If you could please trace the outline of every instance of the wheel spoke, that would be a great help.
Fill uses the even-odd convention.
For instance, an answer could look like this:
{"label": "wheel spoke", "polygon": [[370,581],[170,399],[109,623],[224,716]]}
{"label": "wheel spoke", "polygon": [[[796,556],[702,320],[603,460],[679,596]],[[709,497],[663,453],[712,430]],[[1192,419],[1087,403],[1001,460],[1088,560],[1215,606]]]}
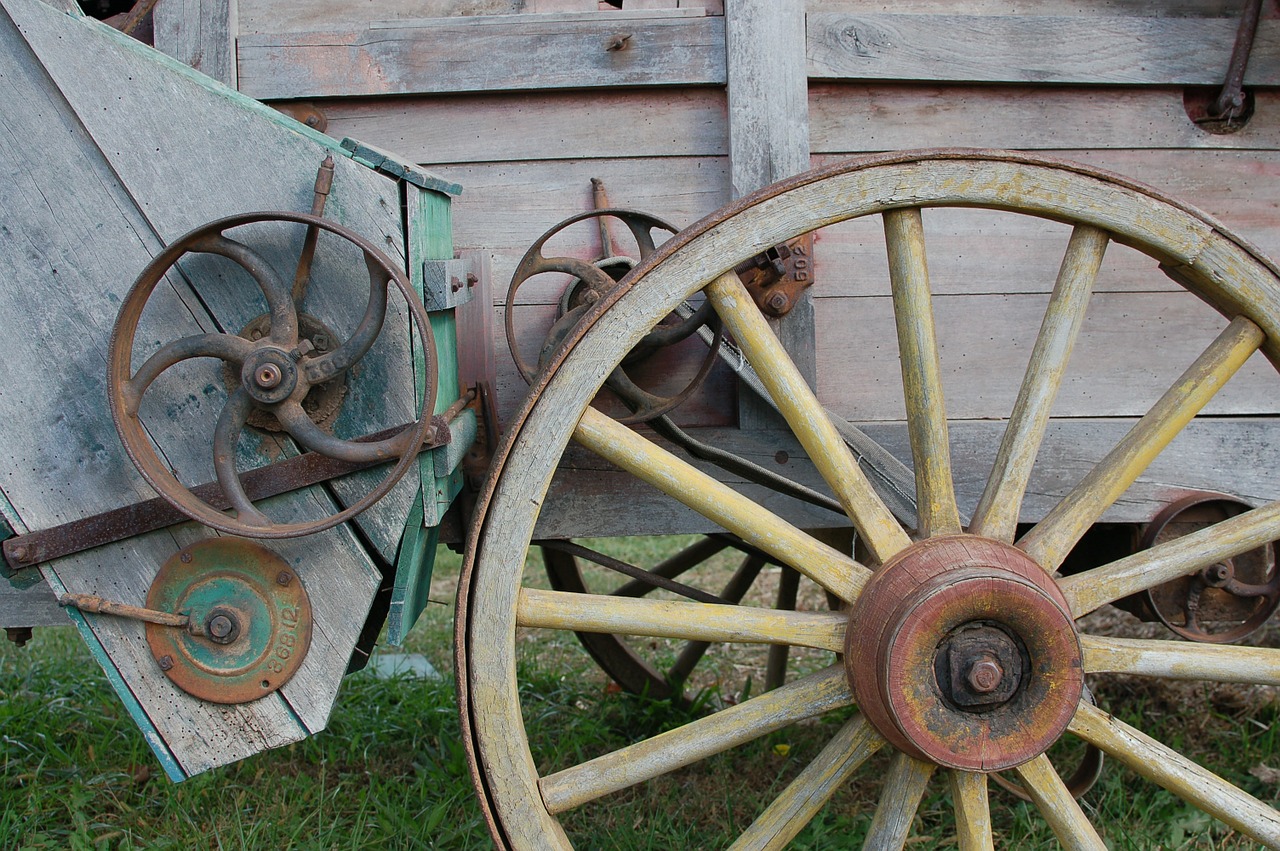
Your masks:
{"label": "wheel spoke", "polygon": [[890,766],[875,813],[864,842],[864,848],[883,849],[901,849],[906,843],[915,814],[935,768],[932,764],[917,761],[904,753],[897,753]]}
{"label": "wheel spoke", "polygon": [[574,433],[574,438],[581,444],[729,530],[751,545],[794,567],[846,601],[852,601],[870,576],[870,571],[846,555],[818,541],[737,492],[592,408],[587,408]]}
{"label": "wheel spoke", "polygon": [[649,739],[542,778],[539,786],[547,811],[556,814],[748,742],[803,719],[817,716],[852,703],[852,697],[841,666],[832,666],[773,691]]}
{"label": "wheel spoke", "polygon": [[366,254],[365,259],[370,281],[370,294],[365,313],[356,329],[349,338],[334,350],[324,355],[303,361],[301,366],[308,380],[313,384],[323,383],[348,370],[368,352],[380,333],[386,314],[388,284],[391,280],[390,274],[371,256]]}
{"label": "wheel spoke", "polygon": [[1280,539],[1280,500],[1220,522],[1211,526],[1165,542],[1109,564],[1063,578],[1059,584],[1075,618],[1079,618],[1103,605],[1197,571]]}
{"label": "wheel spoke", "polygon": [[1274,809],[1171,749],[1083,701],[1068,729],[1075,734],[1103,750],[1142,776],[1255,840],[1270,847],[1280,847],[1280,813]]}
{"label": "wheel spoke", "polygon": [[[728,547],[728,542],[720,538],[707,536],[654,566],[649,572],[661,578],[675,579],[692,568],[697,566]],[[611,594],[623,597],[637,597],[646,595],[656,588],[653,584],[637,579],[633,579],[615,589]]]}
{"label": "wheel spoke", "polygon": [[831,612],[799,612],[740,606],[674,601],[622,598],[605,595],[584,594],[521,588],[516,621],[519,626],[672,638],[717,642],[783,644],[842,652],[847,620],[842,614]]}
{"label": "wheel spoke", "polygon": [[[721,598],[732,604],[738,604],[755,581],[765,563],[763,557],[753,554],[745,558],[721,592]],[[668,672],[667,677],[669,682],[684,682],[710,647],[712,642],[703,640],[692,640],[685,646]],[[770,646],[770,653],[777,646]]]}
{"label": "wheel spoke", "polygon": [[164,345],[149,357],[122,388],[126,411],[131,414],[136,414],[143,395],[154,380],[167,369],[184,360],[203,357],[215,357],[239,366],[254,347],[251,342],[235,335],[216,333],[210,333],[185,337]]}
{"label": "wheel spoke", "polygon": [[230,394],[215,427],[213,443],[213,464],[216,478],[226,498],[236,512],[238,521],[250,526],[271,526],[270,520],[254,507],[243,487],[236,468],[237,443],[253,405],[245,389],[239,389]]}
{"label": "wheel spoke", "polygon": [[[785,681],[789,650],[788,645],[772,645],[768,652],[765,682],[765,690],[771,690],[782,685]],[[789,568],[782,568],[776,600],[775,609],[781,611],[794,610],[796,606],[800,576],[798,572]]]}
{"label": "wheel spoke", "polygon": [[334,458],[355,463],[393,461],[407,450],[407,441],[412,437],[413,427],[405,429],[394,436],[377,441],[362,442],[340,439],[323,430],[311,419],[297,402],[287,401],[271,409],[281,424],[296,441],[307,449]]}
{"label": "wheel spoke", "polygon": [[1052,829],[1064,848],[1082,851],[1106,851],[1107,847],[1046,756],[1042,754],[1015,769],[1025,789]]}
{"label": "wheel spoke", "polygon": [[298,318],[291,294],[291,288],[286,285],[269,263],[256,252],[245,245],[218,233],[204,237],[192,245],[192,251],[214,254],[228,258],[242,267],[255,280],[267,301],[270,320],[269,340],[282,347],[291,348],[298,344]]}
{"label": "wheel spoke", "polygon": [[953,486],[948,430],[925,249],[921,211],[917,208],[887,211],[883,216],[893,303],[899,346],[908,425],[915,471],[919,533],[921,538],[960,533],[961,525]]}
{"label": "wheel spoke", "polygon": [[1259,347],[1264,337],[1262,331],[1248,319],[1237,317],[1125,436],[1044,519],[1017,544],[1050,572],[1055,571],[1082,535],[1132,483]]}
{"label": "wheel spoke", "polygon": [[706,293],[742,351],[814,464],[832,489],[875,558],[882,562],[910,544],[909,538],[874,490],[816,397],[736,275],[731,272],[721,276],[707,286]]}
{"label": "wheel spoke", "polygon": [[957,840],[960,851],[994,851],[991,823],[987,779],[983,773],[952,770],[949,775],[956,820]]}
{"label": "wheel spoke", "polygon": [[1183,680],[1202,680],[1280,686],[1280,649],[1158,640],[1143,640],[1081,635],[1081,643],[1084,653],[1084,668],[1086,673],[1118,673]]}
{"label": "wheel spoke", "polygon": [[1037,454],[1075,342],[1082,324],[1096,277],[1109,241],[1105,232],[1087,225],[1077,225],[1072,233],[1044,319],[990,475],[971,522],[969,532],[1007,542],[1013,541],[1023,498]]}
{"label": "wheel spoke", "polygon": [[846,723],[816,757],[761,814],[731,847],[731,851],[772,851],[783,848],[808,824],[834,794],[868,758],[886,743],[861,714]]}

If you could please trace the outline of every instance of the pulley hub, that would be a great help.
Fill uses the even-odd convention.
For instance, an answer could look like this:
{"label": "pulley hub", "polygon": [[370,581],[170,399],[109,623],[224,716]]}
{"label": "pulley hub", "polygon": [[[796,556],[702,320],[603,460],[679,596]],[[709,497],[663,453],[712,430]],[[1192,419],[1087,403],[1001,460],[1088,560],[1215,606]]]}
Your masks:
{"label": "pulley hub", "polygon": [[905,549],[877,571],[851,610],[845,658],[846,672],[859,706],[879,732],[901,750],[917,758],[965,771],[999,771],[1021,764],[1043,752],[1064,731],[1079,702],[1083,687],[1081,649],[1067,603],[1047,573],[1020,550],[990,539],[964,535],[929,539]]}

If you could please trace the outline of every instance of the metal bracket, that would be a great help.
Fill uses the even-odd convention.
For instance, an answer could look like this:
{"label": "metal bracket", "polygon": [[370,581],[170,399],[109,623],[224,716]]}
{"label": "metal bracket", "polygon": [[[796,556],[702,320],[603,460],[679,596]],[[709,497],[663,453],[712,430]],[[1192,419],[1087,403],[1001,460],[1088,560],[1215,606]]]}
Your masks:
{"label": "metal bracket", "polygon": [[798,301],[803,291],[813,284],[812,235],[807,234],[768,250],[735,267],[735,271],[761,311],[768,316],[781,317],[789,313]]}
{"label": "metal bracket", "polygon": [[470,269],[467,261],[459,258],[448,260],[426,260],[423,264],[423,300],[427,310],[432,312],[455,308],[470,301],[474,287],[478,281],[478,276]]}

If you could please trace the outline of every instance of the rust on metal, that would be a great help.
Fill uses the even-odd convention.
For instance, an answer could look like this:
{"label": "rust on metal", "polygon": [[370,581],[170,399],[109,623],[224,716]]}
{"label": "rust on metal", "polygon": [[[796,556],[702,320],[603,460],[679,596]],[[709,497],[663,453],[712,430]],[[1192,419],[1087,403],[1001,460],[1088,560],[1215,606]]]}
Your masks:
{"label": "rust on metal", "polygon": [[108,600],[96,595],[79,593],[68,593],[61,596],[58,600],[59,606],[74,608],[80,611],[101,614],[106,614],[163,626],[185,628],[190,625],[190,618],[186,615],[151,609]]}
{"label": "rust on metal", "polygon": [[1061,735],[1072,718],[1083,691],[1082,653],[1068,606],[1050,576],[1021,550],[995,540],[965,535],[933,538],[907,547],[876,572],[851,610],[844,665],[858,704],[874,727],[895,746],[916,758],[957,769],[988,772],[1012,768],[1040,754]]}
{"label": "rust on metal", "polygon": [[813,240],[812,234],[807,234],[763,252],[735,267],[735,271],[761,311],[767,315],[775,317],[785,316],[794,308],[804,291],[814,283]]}
{"label": "rust on metal", "polygon": [[[57,526],[12,537],[0,543],[9,575],[18,570],[189,520],[188,516],[161,496]],[[345,461],[314,452],[308,452],[244,473],[241,480],[251,500],[256,501],[310,486],[376,466],[379,462],[357,462]],[[208,482],[192,488],[192,494],[218,511],[231,507],[217,482]],[[433,417],[429,440],[421,447],[424,451],[445,445],[451,440],[447,421],[451,410]],[[369,435],[368,439],[379,440],[393,436],[409,427],[403,425]],[[460,400],[464,405],[475,396],[469,392]]]}
{"label": "rust on metal", "polygon": [[272,693],[288,682],[300,667],[309,649],[313,622],[309,598],[301,581],[278,582],[279,575],[294,572],[285,560],[262,544],[245,539],[215,538],[199,541],[164,562],[146,597],[148,608],[183,612],[197,629],[175,630],[148,621],[146,628],[147,642],[160,670],[177,686],[197,698],[218,704],[236,704],[254,701]]}

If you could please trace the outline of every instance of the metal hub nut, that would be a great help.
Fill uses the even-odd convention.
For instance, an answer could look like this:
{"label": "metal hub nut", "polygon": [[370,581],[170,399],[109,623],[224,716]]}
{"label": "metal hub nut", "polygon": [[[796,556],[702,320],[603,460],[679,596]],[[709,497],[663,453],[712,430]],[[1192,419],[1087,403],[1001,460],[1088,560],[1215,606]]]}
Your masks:
{"label": "metal hub nut", "polygon": [[205,636],[215,643],[224,645],[232,643],[239,637],[241,630],[239,619],[234,612],[220,608],[215,608],[210,613],[205,622]]}
{"label": "metal hub nut", "polygon": [[257,386],[265,390],[269,390],[274,388],[279,385],[283,377],[280,369],[275,363],[268,363],[260,366],[255,375],[255,381]]}
{"label": "metal hub nut", "polygon": [[1022,654],[1015,639],[995,624],[979,623],[963,625],[951,633],[940,645],[935,667],[939,687],[944,697],[960,709],[968,711],[984,711],[1007,703],[1017,691],[1022,677]]}
{"label": "metal hub nut", "polygon": [[286,351],[272,348],[264,348],[256,351],[247,358],[241,370],[241,385],[256,402],[267,405],[279,403],[290,396],[298,385],[299,379],[297,367]]}

